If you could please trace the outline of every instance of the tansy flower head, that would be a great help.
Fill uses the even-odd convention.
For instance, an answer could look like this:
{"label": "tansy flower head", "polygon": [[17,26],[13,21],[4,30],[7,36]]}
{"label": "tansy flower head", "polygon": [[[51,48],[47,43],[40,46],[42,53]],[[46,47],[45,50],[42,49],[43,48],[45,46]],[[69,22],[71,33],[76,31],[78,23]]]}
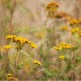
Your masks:
{"label": "tansy flower head", "polygon": [[46,8],[47,14],[48,12],[48,17],[52,18],[55,17],[55,12],[56,12],[59,5],[57,3],[53,2],[52,2],[48,4]]}
{"label": "tansy flower head", "polygon": [[11,46],[13,45],[6,45],[2,47],[5,49],[8,50],[13,47]]}
{"label": "tansy flower head", "polygon": [[70,25],[78,25],[79,23],[77,19],[70,19],[69,21]]}
{"label": "tansy flower head", "polygon": [[70,29],[66,26],[62,26],[61,29],[63,31],[68,31]]}
{"label": "tansy flower head", "polygon": [[5,39],[13,39],[17,37],[14,35],[9,35],[5,37],[7,38]]}
{"label": "tansy flower head", "polygon": [[80,38],[81,36],[81,32],[80,30],[78,34],[79,36]]}
{"label": "tansy flower head", "polygon": [[23,45],[28,42],[28,39],[21,37],[16,37],[14,40],[14,42],[19,43],[17,44]]}
{"label": "tansy flower head", "polygon": [[60,55],[62,56],[59,56],[59,60],[60,59],[64,60],[65,56],[64,55]]}
{"label": "tansy flower head", "polygon": [[56,18],[68,18],[69,16],[67,13],[63,12],[56,12],[55,17]]}
{"label": "tansy flower head", "polygon": [[34,64],[41,65],[42,65],[41,62],[40,62],[36,60],[34,60]]}
{"label": "tansy flower head", "polygon": [[33,48],[37,48],[37,45],[35,43],[31,42],[30,41],[30,46]]}
{"label": "tansy flower head", "polygon": [[57,50],[69,49],[73,48],[73,46],[71,44],[63,43],[64,42],[60,43],[56,46],[55,45],[54,49]]}
{"label": "tansy flower head", "polygon": [[72,28],[71,31],[72,34],[79,32],[79,28],[77,26],[76,28]]}

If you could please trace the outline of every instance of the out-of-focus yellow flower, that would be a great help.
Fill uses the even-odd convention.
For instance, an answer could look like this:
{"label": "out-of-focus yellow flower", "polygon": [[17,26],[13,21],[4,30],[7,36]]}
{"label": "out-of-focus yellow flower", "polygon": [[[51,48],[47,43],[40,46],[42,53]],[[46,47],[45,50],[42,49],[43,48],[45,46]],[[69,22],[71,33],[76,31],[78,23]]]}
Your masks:
{"label": "out-of-focus yellow flower", "polygon": [[63,43],[64,42],[60,43],[56,46],[55,45],[54,49],[57,50],[69,49],[73,48],[73,46],[71,44]]}
{"label": "out-of-focus yellow flower", "polygon": [[70,19],[69,21],[70,25],[78,25],[79,23],[77,19]]}
{"label": "out-of-focus yellow flower", "polygon": [[76,28],[72,28],[71,31],[72,34],[79,32],[79,28],[77,26]]}
{"label": "out-of-focus yellow flower", "polygon": [[31,42],[30,41],[30,46],[33,48],[37,48],[37,45],[35,43]]}
{"label": "out-of-focus yellow flower", "polygon": [[56,3],[54,2],[49,3],[46,7],[46,11],[48,12],[48,17],[52,18],[55,17],[55,12],[58,10],[56,9],[60,6]]}
{"label": "out-of-focus yellow flower", "polygon": [[36,60],[34,60],[34,64],[42,65],[41,62],[40,62]]}
{"label": "out-of-focus yellow flower", "polygon": [[28,39],[21,37],[16,37],[14,40],[14,42],[19,43],[17,44],[23,45],[28,42]]}
{"label": "out-of-focus yellow flower", "polygon": [[5,75],[8,77],[13,76],[13,74],[9,74],[11,73]]}
{"label": "out-of-focus yellow flower", "polygon": [[7,38],[5,39],[13,39],[17,37],[14,35],[9,35],[5,37]]}
{"label": "out-of-focus yellow flower", "polygon": [[43,32],[38,32],[40,33],[36,33],[35,36],[41,39],[41,38],[45,38],[46,36],[47,35]]}
{"label": "out-of-focus yellow flower", "polygon": [[63,55],[59,56],[59,58],[60,59],[64,60],[66,58],[64,57],[66,56]]}
{"label": "out-of-focus yellow flower", "polygon": [[80,30],[78,34],[79,36],[80,38],[81,36],[81,32]]}
{"label": "out-of-focus yellow flower", "polygon": [[7,45],[3,46],[4,49],[8,50],[12,48],[12,45]]}
{"label": "out-of-focus yellow flower", "polygon": [[61,29],[63,31],[68,31],[70,29],[66,26],[62,26]]}

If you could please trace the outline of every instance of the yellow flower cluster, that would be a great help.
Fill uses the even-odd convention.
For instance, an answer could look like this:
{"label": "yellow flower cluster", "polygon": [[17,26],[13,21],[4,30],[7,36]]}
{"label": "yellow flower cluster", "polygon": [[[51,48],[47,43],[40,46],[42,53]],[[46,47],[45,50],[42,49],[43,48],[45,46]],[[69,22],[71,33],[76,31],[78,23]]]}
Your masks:
{"label": "yellow flower cluster", "polygon": [[36,60],[34,60],[34,64],[42,65],[41,62],[40,62]]}
{"label": "yellow flower cluster", "polygon": [[81,31],[79,31],[78,35],[79,33],[79,37],[81,37]]}
{"label": "yellow flower cluster", "polygon": [[50,17],[54,17],[54,13],[58,10],[56,9],[60,6],[56,3],[54,2],[52,2],[48,4],[46,8],[46,11],[48,11],[48,16]]}
{"label": "yellow flower cluster", "polygon": [[77,26],[76,28],[72,28],[71,31],[72,34],[79,32],[79,28]]}
{"label": "yellow flower cluster", "polygon": [[[37,45],[34,43],[23,37],[18,36],[18,37],[14,35],[10,35],[5,37],[7,38],[5,39],[10,39],[14,42],[17,43],[18,47],[17,45],[17,49],[21,49],[23,45],[27,43],[28,44],[33,48],[37,48]],[[7,48],[8,48],[8,47],[7,46]]]}
{"label": "yellow flower cluster", "polygon": [[13,47],[11,46],[13,45],[6,45],[2,47],[5,49],[8,50]]}
{"label": "yellow flower cluster", "polygon": [[37,45],[35,43],[31,42],[29,43],[32,48],[37,48]]}
{"label": "yellow flower cluster", "polygon": [[14,37],[14,42],[21,44],[19,45],[25,45],[23,44],[28,43],[28,39],[21,37],[16,37],[15,39]]}
{"label": "yellow flower cluster", "polygon": [[56,46],[55,45],[54,49],[57,50],[69,49],[73,48],[73,46],[71,44],[63,43],[64,42],[60,43]]}
{"label": "yellow flower cluster", "polygon": [[5,37],[7,38],[5,39],[13,39],[17,37],[14,35],[9,35]]}
{"label": "yellow flower cluster", "polygon": [[59,60],[60,59],[64,60],[65,56],[64,55],[60,55],[62,56],[59,56]]}
{"label": "yellow flower cluster", "polygon": [[70,25],[76,25],[81,24],[81,19],[70,19],[69,21]]}
{"label": "yellow flower cluster", "polygon": [[70,29],[66,26],[62,26],[61,29],[63,31],[68,31]]}

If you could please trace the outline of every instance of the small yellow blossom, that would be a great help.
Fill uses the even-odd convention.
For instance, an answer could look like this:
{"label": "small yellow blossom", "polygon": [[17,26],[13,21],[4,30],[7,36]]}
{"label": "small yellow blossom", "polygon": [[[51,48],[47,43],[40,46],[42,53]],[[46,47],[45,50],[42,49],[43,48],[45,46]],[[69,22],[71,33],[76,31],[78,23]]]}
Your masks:
{"label": "small yellow blossom", "polygon": [[56,3],[54,2],[49,3],[46,7],[46,11],[48,12],[48,17],[52,18],[55,17],[55,12],[58,10],[56,9],[60,6]]}
{"label": "small yellow blossom", "polygon": [[79,23],[77,19],[70,19],[69,21],[70,25],[76,25],[74,24],[78,25]]}
{"label": "small yellow blossom", "polygon": [[7,77],[13,76],[13,74],[6,74]]}
{"label": "small yellow blossom", "polygon": [[42,65],[41,62],[40,62],[36,60],[34,60],[34,64]]}
{"label": "small yellow blossom", "polygon": [[77,26],[76,28],[72,28],[71,31],[72,34],[79,32],[79,28]]}
{"label": "small yellow blossom", "polygon": [[62,56],[59,56],[59,60],[60,59],[64,60],[65,56],[64,55],[60,55]]}
{"label": "small yellow blossom", "polygon": [[66,26],[62,26],[61,29],[62,31],[66,31],[70,29]]}
{"label": "small yellow blossom", "polygon": [[28,39],[21,37],[17,37],[14,39],[14,43],[15,42],[19,44],[22,45],[28,42]]}
{"label": "small yellow blossom", "polygon": [[64,42],[60,43],[56,46],[55,45],[54,49],[57,50],[69,49],[73,48],[73,46],[71,44],[63,43]]}
{"label": "small yellow blossom", "polygon": [[5,49],[8,50],[13,47],[11,46],[13,45],[6,45],[2,47]]}
{"label": "small yellow blossom", "polygon": [[37,48],[37,45],[35,43],[31,42],[30,41],[30,46],[33,48]]}
{"label": "small yellow blossom", "polygon": [[81,36],[81,32],[80,30],[78,34],[79,36],[80,38]]}
{"label": "small yellow blossom", "polygon": [[7,38],[5,39],[13,39],[17,37],[14,35],[9,35],[5,37]]}

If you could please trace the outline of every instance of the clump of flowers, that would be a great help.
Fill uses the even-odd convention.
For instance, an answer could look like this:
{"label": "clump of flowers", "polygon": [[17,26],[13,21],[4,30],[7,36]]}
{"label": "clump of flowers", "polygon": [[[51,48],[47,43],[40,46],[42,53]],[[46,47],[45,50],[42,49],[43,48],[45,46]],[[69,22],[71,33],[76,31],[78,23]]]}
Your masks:
{"label": "clump of flowers", "polygon": [[[6,36],[6,39],[10,39],[11,40],[17,44],[16,48],[19,50],[23,48],[22,47],[26,44],[29,44],[31,48],[37,48],[37,45],[34,43],[30,41],[26,38],[18,36],[12,35],[8,35],[10,36]],[[7,48],[9,48],[8,46]]]}
{"label": "clump of flowers", "polygon": [[5,37],[7,38],[5,39],[12,39],[12,40],[17,37],[14,35],[9,35]]}
{"label": "clump of flowers", "polygon": [[59,56],[59,58],[60,59],[64,60],[66,58],[64,57],[66,56],[63,55]]}
{"label": "clump of flowers", "polygon": [[4,49],[8,50],[12,48],[12,45],[7,45],[3,46]]}
{"label": "clump of flowers", "polygon": [[57,50],[69,49],[73,48],[73,46],[71,44],[63,43],[64,42],[60,43],[56,46],[55,45],[54,49]]}
{"label": "clump of flowers", "polygon": [[49,3],[46,7],[46,11],[48,12],[48,17],[52,17],[51,18],[55,16],[56,15],[54,15],[57,10],[59,6],[57,3],[53,2]]}
{"label": "clump of flowers", "polygon": [[77,19],[70,19],[69,21],[70,25],[78,25],[79,23]]}
{"label": "clump of flowers", "polygon": [[71,31],[72,34],[79,32],[79,28],[77,26],[76,28],[72,28]]}

